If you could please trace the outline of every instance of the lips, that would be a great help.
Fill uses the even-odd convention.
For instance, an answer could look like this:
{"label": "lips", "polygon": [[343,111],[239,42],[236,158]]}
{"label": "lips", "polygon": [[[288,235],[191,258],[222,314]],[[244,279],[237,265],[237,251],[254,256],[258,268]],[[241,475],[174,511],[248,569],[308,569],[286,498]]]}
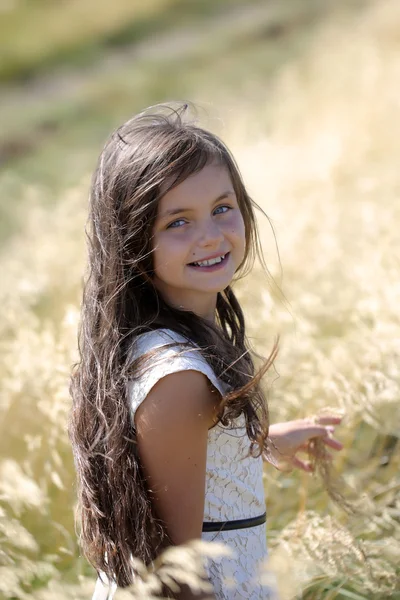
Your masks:
{"label": "lips", "polygon": [[[215,270],[217,269],[226,263],[229,257],[230,253],[229,252],[222,254],[216,255],[212,257],[191,263],[187,266],[200,270]],[[216,260],[220,258],[222,260]]]}
{"label": "lips", "polygon": [[225,256],[225,254],[213,258],[205,259],[191,263],[192,265],[197,266],[211,266],[215,264],[218,264],[224,260]]}
{"label": "lips", "polygon": [[193,265],[197,265],[200,263],[204,263],[207,261],[212,261],[215,259],[221,258],[225,258],[228,253],[229,255],[229,252],[224,252],[226,253],[216,253],[212,255],[193,262],[188,264]]}

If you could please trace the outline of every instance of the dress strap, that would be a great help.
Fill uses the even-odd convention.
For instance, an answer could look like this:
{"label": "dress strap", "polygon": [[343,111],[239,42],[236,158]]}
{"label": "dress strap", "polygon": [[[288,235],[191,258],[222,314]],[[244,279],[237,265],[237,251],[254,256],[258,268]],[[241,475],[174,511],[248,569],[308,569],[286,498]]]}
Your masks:
{"label": "dress strap", "polygon": [[213,532],[225,530],[233,530],[254,527],[262,524],[266,522],[266,512],[261,515],[256,517],[242,519],[222,522],[215,521],[209,522],[203,522],[202,532]]}

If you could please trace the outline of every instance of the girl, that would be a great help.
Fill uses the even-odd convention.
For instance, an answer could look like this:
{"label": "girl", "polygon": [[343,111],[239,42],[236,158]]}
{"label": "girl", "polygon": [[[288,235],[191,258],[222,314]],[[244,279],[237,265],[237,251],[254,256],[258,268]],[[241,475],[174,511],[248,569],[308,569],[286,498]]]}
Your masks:
{"label": "girl", "polygon": [[[100,157],[92,182],[89,216],[89,266],[83,298],[79,340],[80,359],[71,379],[72,408],[70,432],[78,477],[83,551],[102,578],[98,580],[93,600],[111,597],[116,586],[125,587],[133,582],[132,555],[148,564],[167,546],[199,538],[226,543],[234,555],[205,562],[206,574],[214,589],[214,599],[266,599],[274,593],[260,580],[259,569],[267,558],[265,501],[263,486],[263,458],[271,461],[270,443],[287,465],[312,470],[295,454],[318,436],[330,447],[340,449],[340,443],[329,437],[338,418],[327,418],[317,424],[310,419],[269,426],[267,405],[259,382],[277,354],[277,346],[257,374],[249,353],[242,310],[231,285],[251,267],[255,251],[259,249],[253,202],[246,191],[234,159],[220,139],[185,118],[187,104],[152,107],[127,122],[112,134]],[[179,597],[192,598],[189,589]]]}

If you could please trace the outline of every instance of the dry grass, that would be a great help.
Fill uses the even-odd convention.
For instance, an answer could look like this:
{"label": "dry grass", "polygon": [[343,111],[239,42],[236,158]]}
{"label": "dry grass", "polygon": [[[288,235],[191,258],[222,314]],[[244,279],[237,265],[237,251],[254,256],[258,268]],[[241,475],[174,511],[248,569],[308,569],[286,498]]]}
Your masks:
{"label": "dry grass", "polygon": [[[290,305],[290,313],[266,291],[258,268],[239,287],[254,342],[259,350],[267,352],[277,331],[282,333],[281,352],[276,366],[280,376],[275,382],[270,402],[273,421],[312,414],[328,405],[344,410],[346,417],[338,435],[346,447],[334,464],[344,483],[341,491],[349,500],[365,495],[372,507],[368,516],[351,516],[332,505],[319,480],[302,473],[281,474],[268,467],[265,472],[271,564],[283,599],[370,599],[399,597],[400,519],[399,491],[400,289],[400,213],[398,159],[400,149],[399,92],[400,7],[395,0],[374,3],[350,22],[339,15],[322,30],[307,53],[284,67],[265,96],[259,83],[253,83],[258,100],[225,107],[228,115],[220,131],[234,149],[253,197],[265,208],[276,229],[284,275],[283,288]],[[52,212],[34,201],[40,190],[27,190],[31,208],[24,216],[24,231],[6,247],[0,259],[2,276],[0,329],[2,357],[0,499],[0,535],[2,539],[0,596],[4,598],[88,598],[94,581],[83,560],[79,558],[73,531],[74,476],[65,426],[69,403],[67,388],[69,368],[76,357],[75,342],[80,281],[84,260],[83,228],[88,180],[80,188],[66,192]],[[279,263],[267,221],[261,219],[262,236],[272,274],[280,281]]]}
{"label": "dry grass", "polygon": [[[279,558],[284,547],[291,549],[283,564],[293,564],[295,587],[310,588],[308,598],[318,597],[311,583],[316,580],[328,599],[351,589],[363,598],[387,596],[399,586],[398,556],[400,551],[399,522],[399,463],[400,299],[400,239],[397,232],[400,222],[399,177],[395,158],[400,150],[400,124],[397,119],[399,74],[397,29],[400,13],[397,3],[375,4],[349,28],[338,19],[322,31],[307,55],[284,68],[268,101],[269,136],[261,136],[256,145],[246,149],[242,160],[253,194],[266,210],[276,229],[284,275],[283,287],[290,304],[291,315],[266,297],[262,315],[253,311],[252,326],[255,344],[266,351],[276,330],[283,332],[281,353],[276,365],[280,378],[274,385],[270,409],[275,419],[286,419],[314,413],[328,405],[344,411],[346,416],[340,435],[347,448],[336,466],[346,482],[343,492],[350,500],[365,494],[376,508],[371,518],[351,518],[333,509],[319,484],[300,474],[290,479],[268,472],[266,481],[271,530],[277,530],[273,545]],[[328,509],[351,539],[359,540],[369,560],[365,563],[351,553],[346,553],[346,543],[333,545],[332,522],[304,509],[315,509],[322,516]],[[280,271],[271,233],[265,221],[262,229],[268,261],[278,282]],[[243,301],[256,306],[260,278],[258,273],[243,287]],[[305,528],[290,519],[298,511]],[[333,559],[327,562],[324,550],[333,552]],[[281,585],[288,584],[286,565]],[[345,556],[347,569],[336,559]]]}

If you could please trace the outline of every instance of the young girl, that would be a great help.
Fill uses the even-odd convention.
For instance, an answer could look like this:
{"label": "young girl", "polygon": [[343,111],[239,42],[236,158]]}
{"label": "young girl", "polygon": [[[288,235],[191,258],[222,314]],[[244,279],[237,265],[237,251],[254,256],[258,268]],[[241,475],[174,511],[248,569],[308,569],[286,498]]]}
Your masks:
{"label": "young girl", "polygon": [[[271,449],[285,459],[286,465],[312,469],[295,454],[318,436],[331,448],[340,449],[341,444],[331,437],[334,426],[341,418],[307,419],[269,426],[267,406],[259,381],[276,356],[276,344],[262,369],[256,374],[246,339],[244,315],[231,285],[251,267],[258,242],[253,202],[247,193],[232,155],[219,138],[186,119],[187,105],[152,107],[130,120],[112,134],[101,155],[92,182],[89,217],[89,265],[83,299],[79,340],[80,360],[71,379],[72,410],[70,432],[78,477],[81,512],[81,541],[85,555],[100,575],[93,600],[111,598],[116,586],[127,587],[135,578],[131,557],[139,558],[148,565],[167,545],[183,544],[195,538],[226,543],[233,555],[204,562],[216,599],[272,599],[274,591],[262,584],[259,571],[267,558],[265,502],[263,484],[263,459],[271,460]],[[183,597],[193,597],[188,589]]]}

